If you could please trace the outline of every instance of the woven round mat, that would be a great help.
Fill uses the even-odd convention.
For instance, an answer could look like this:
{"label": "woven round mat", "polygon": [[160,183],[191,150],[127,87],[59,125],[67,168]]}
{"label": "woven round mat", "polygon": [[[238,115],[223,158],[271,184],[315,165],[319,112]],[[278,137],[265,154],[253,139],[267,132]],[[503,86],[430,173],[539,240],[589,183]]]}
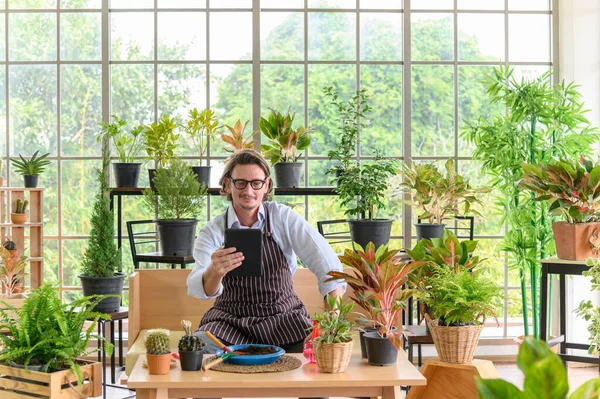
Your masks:
{"label": "woven round mat", "polygon": [[[284,355],[275,362],[269,364],[257,365],[238,365],[227,363],[221,363],[212,367],[210,370],[235,373],[259,373],[280,372],[294,370],[302,365],[302,361],[292,356]],[[205,359],[202,364],[206,364],[219,356],[212,356]]]}

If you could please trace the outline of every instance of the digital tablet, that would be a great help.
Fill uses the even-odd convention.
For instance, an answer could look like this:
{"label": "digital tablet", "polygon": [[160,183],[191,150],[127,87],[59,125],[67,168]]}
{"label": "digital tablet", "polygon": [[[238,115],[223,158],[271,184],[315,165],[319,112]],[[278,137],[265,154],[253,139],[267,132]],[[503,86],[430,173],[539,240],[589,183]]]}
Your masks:
{"label": "digital tablet", "polygon": [[226,229],[224,248],[235,247],[237,252],[242,252],[245,257],[240,266],[228,272],[227,275],[232,276],[246,277],[251,276],[263,276],[263,270],[262,259],[263,251],[262,229]]}

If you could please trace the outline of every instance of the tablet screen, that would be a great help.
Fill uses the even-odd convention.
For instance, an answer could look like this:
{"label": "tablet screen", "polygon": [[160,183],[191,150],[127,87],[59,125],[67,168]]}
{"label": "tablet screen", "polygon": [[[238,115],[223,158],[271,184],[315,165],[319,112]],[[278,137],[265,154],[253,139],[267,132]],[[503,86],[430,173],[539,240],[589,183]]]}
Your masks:
{"label": "tablet screen", "polygon": [[238,252],[243,252],[244,258],[241,265],[227,273],[228,276],[263,276],[262,256],[263,250],[262,229],[225,229],[225,248],[235,247]]}

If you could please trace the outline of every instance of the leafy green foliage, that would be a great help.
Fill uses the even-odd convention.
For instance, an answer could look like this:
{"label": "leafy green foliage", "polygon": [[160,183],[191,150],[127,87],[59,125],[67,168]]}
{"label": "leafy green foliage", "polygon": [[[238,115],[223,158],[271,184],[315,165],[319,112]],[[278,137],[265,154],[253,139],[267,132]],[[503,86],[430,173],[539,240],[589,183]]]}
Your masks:
{"label": "leafy green foliage", "polygon": [[[481,216],[479,212],[471,208],[472,203],[482,204],[476,194],[489,192],[491,190],[485,187],[477,189],[471,188],[468,179],[464,179],[455,169],[454,159],[449,158],[445,164],[445,173],[443,174],[439,171],[434,162],[428,163],[420,163],[412,162],[411,166],[401,163],[397,174],[390,179],[390,189],[392,197],[418,209],[420,218],[428,219],[430,223],[442,224],[444,219],[457,214],[464,215],[471,213]],[[404,201],[403,197],[406,192],[410,193],[412,199]],[[461,205],[465,208],[460,210]]]}
{"label": "leafy green foliage", "polygon": [[50,164],[50,160],[44,159],[50,154],[48,153],[38,156],[39,150],[33,154],[31,158],[26,159],[21,155],[19,155],[19,159],[15,158],[11,158],[11,162],[14,167],[16,172],[25,175],[39,175],[44,172],[46,166]]}
{"label": "leafy green foliage", "polygon": [[318,344],[322,342],[331,343],[335,343],[348,342],[352,340],[352,330],[356,323],[348,319],[349,314],[351,313],[354,307],[354,303],[343,304],[342,297],[334,297],[327,295],[326,300],[329,309],[324,309],[322,313],[318,313],[314,314],[313,319],[317,321],[320,335],[313,340]]}
{"label": "leafy green foliage", "polygon": [[551,219],[545,202],[534,201],[535,196],[518,185],[523,175],[522,164],[546,165],[556,158],[571,158],[589,154],[591,145],[598,140],[598,136],[586,118],[581,95],[574,84],[561,83],[553,85],[551,81],[552,72],[548,71],[535,79],[517,81],[514,77],[512,68],[499,66],[486,79],[487,93],[491,103],[504,106],[508,110],[488,118],[464,123],[463,136],[476,146],[473,157],[481,162],[482,167],[493,179],[492,184],[499,194],[497,198],[505,216],[504,221],[508,226],[503,248],[509,256],[509,267],[518,268],[520,273],[523,321],[526,337],[529,333],[527,289],[528,291],[527,274],[529,274],[532,301],[533,335],[539,338],[539,290],[540,260],[554,254],[551,229]]}
{"label": "leafy green foliage", "polygon": [[156,169],[154,179],[155,191],[150,188],[143,189],[143,203],[151,213],[158,209],[158,213],[159,219],[175,219],[196,218],[204,207],[204,199],[207,193],[207,188],[199,183],[196,175],[189,166],[179,159],[176,158],[172,160],[169,168]]}
{"label": "leafy green foliage", "polygon": [[154,122],[144,127],[144,135],[147,155],[155,162],[155,166],[157,169],[164,168],[173,156],[176,145],[176,140],[179,138],[179,134],[175,134],[174,131],[177,125],[168,115],[164,115],[158,122]]}
{"label": "leafy green foliage", "polygon": [[254,136],[257,132],[252,132],[248,137],[244,137],[244,131],[250,120],[247,120],[242,126],[241,120],[238,119],[234,125],[232,126],[225,124],[225,126],[231,133],[231,135],[221,134],[221,138],[225,143],[230,145],[234,149],[223,148],[226,152],[233,153],[246,148],[250,149],[254,149],[254,141],[253,143]]}
{"label": "leafy green foliage", "polygon": [[128,163],[135,162],[135,158],[137,157],[144,147],[142,132],[143,132],[144,128],[143,126],[138,126],[132,129],[128,134],[123,131],[126,121],[113,114],[114,123],[98,123],[103,128],[97,139],[100,143],[104,138],[111,139],[119,157],[119,162]]}
{"label": "leafy green foliage", "polygon": [[[587,329],[588,329],[590,346],[587,351],[591,354],[595,353],[600,347],[600,307],[593,304],[591,300],[583,300],[575,311],[576,315],[589,323]],[[600,259],[587,259],[586,264],[591,267],[582,273],[585,276],[591,278],[592,286],[592,291],[600,291]]]}
{"label": "leafy green foliage", "polygon": [[327,274],[332,277],[325,281],[331,281],[342,279],[353,288],[352,300],[368,313],[368,317],[363,316],[359,321],[363,325],[377,326],[381,337],[388,337],[396,347],[401,347],[401,333],[393,329],[408,299],[414,294],[413,290],[403,288],[411,271],[421,266],[423,262],[401,262],[398,256],[399,250],[388,250],[387,245],[383,245],[375,250],[374,244],[370,242],[364,251],[358,244],[356,251],[346,249],[343,256],[338,257],[342,264],[351,268],[348,273],[332,271]]}
{"label": "leafy green foliage", "polygon": [[[81,266],[82,274],[87,277],[113,277],[117,271],[121,270],[122,263],[121,256],[121,249],[117,247],[114,238],[114,216],[113,212],[110,208],[110,203],[109,199],[105,194],[109,190],[106,183],[106,178],[103,169],[97,169],[98,177],[100,188],[97,193],[92,212],[90,237],[87,243],[87,247],[82,259]],[[103,164],[107,165],[109,161],[105,159]]]}
{"label": "leafy green foliage", "polygon": [[222,128],[217,119],[214,112],[209,109],[205,109],[200,112],[195,108],[189,111],[187,124],[182,125],[182,128],[191,140],[199,155],[200,163],[202,163],[209,141],[213,141],[218,133],[217,130]]}
{"label": "leafy green foliage", "polygon": [[546,201],[551,202],[548,211],[554,214],[562,215],[568,223],[583,223],[597,220],[600,209],[600,163],[596,162],[595,164],[588,160],[582,155],[578,160],[572,160],[564,159],[542,165],[523,164],[523,177],[518,186],[532,191],[536,196],[535,201]]}
{"label": "leafy green foliage", "polygon": [[[99,349],[87,350],[93,339],[104,340],[108,356],[112,355],[113,345],[95,333],[97,321],[101,319],[110,319],[107,315],[92,310],[100,301],[114,295],[105,295],[84,297],[69,304],[61,303],[58,288],[47,283],[33,290],[25,300],[22,308],[18,309],[3,301],[0,310],[0,329],[7,330],[9,334],[0,334],[0,340],[3,344],[0,350],[0,361],[5,364],[10,360],[24,365],[26,369],[29,364],[47,364],[49,373],[59,368],[70,367],[81,384],[82,376],[80,367],[76,359],[98,351]],[[88,327],[84,327],[88,321],[92,321]]]}
{"label": "leafy green foliage", "polygon": [[[566,399],[569,389],[567,372],[563,363],[559,356],[550,350],[545,342],[526,338],[518,350],[517,365],[525,376],[523,392],[514,385],[501,379],[489,379],[477,378],[477,388],[481,399],[498,399],[502,398],[521,399],[534,399],[538,398],[559,399]],[[594,378],[584,383],[567,398],[570,399],[587,399],[598,398],[600,394],[600,378]]]}
{"label": "leafy green foliage", "polygon": [[261,152],[270,160],[272,166],[280,162],[287,163],[296,162],[301,155],[297,152],[307,148],[310,144],[311,140],[307,134],[312,130],[299,126],[295,130],[292,126],[294,120],[295,114],[290,114],[289,109],[285,116],[272,108],[268,119],[261,117],[259,123],[260,131],[268,137],[269,143],[260,145]]}

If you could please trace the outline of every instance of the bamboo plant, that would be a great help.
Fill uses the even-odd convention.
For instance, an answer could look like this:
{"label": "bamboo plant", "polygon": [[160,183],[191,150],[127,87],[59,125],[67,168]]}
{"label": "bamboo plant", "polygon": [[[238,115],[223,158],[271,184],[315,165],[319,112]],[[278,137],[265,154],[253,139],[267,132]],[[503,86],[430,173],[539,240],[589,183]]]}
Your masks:
{"label": "bamboo plant", "polygon": [[554,255],[554,244],[552,238],[550,216],[546,202],[534,201],[535,195],[517,184],[523,176],[522,163],[545,165],[555,157],[572,157],[590,153],[591,144],[599,140],[595,130],[586,118],[581,96],[573,83],[552,83],[552,71],[548,71],[537,78],[516,80],[511,67],[498,66],[486,79],[487,94],[491,102],[504,105],[507,112],[465,123],[462,135],[475,146],[473,158],[480,161],[482,169],[492,177],[492,184],[498,192],[497,201],[500,205],[507,229],[502,249],[508,253],[509,266],[519,270],[524,330],[525,337],[530,335],[529,324],[528,283],[531,290],[531,307],[534,337],[539,339],[539,279],[541,267],[540,260]]}

